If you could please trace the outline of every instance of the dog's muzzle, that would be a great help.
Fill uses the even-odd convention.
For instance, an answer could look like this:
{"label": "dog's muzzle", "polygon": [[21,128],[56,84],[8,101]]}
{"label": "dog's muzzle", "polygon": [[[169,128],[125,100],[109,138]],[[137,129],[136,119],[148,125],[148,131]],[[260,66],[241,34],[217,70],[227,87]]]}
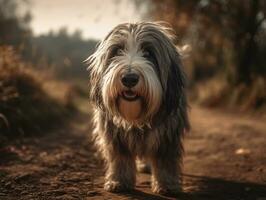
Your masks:
{"label": "dog's muzzle", "polygon": [[139,95],[131,89],[138,84],[139,80],[139,75],[137,73],[131,72],[127,72],[123,74],[122,73],[121,79],[121,83],[122,81],[123,86],[127,88],[127,90],[123,91],[122,94],[122,98],[123,98],[128,101],[134,101],[138,99],[139,97]]}

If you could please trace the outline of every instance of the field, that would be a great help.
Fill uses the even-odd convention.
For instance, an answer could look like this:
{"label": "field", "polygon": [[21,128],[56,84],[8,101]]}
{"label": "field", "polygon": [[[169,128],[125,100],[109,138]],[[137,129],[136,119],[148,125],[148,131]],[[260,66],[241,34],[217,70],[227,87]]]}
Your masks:
{"label": "field", "polygon": [[28,138],[23,140],[15,141],[0,150],[1,159],[0,164],[0,199],[55,199],[141,199],[187,199],[204,200],[208,199],[219,200],[264,200],[266,196],[266,159],[265,132],[266,128],[265,119],[254,115],[243,115],[239,113],[227,112],[217,109],[211,110],[193,105],[190,112],[193,129],[185,138],[184,179],[183,186],[184,192],[176,197],[170,197],[155,195],[150,190],[150,174],[138,174],[136,190],[132,193],[116,194],[108,193],[103,190],[104,172],[103,164],[95,154],[95,150],[90,140],[91,127],[90,123],[91,113],[81,114],[70,122],[53,132],[41,137]]}

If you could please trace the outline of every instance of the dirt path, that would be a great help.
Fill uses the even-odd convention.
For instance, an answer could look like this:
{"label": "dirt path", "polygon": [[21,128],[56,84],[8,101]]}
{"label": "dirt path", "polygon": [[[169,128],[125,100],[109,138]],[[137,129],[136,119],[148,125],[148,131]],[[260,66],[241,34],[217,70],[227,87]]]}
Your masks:
{"label": "dirt path", "polygon": [[[150,190],[150,176],[143,174],[138,174],[137,190],[129,194],[111,194],[102,190],[103,178],[103,165],[94,155],[92,146],[88,139],[90,128],[88,115],[83,115],[58,131],[39,138],[33,138],[17,141],[0,150],[0,200],[11,199],[21,199],[25,200],[34,199],[60,199],[64,200],[79,199],[177,199],[174,197],[169,197],[154,195]],[[178,199],[187,200],[220,200],[266,200],[266,120],[254,117],[242,116],[240,114],[224,113],[218,110],[211,110],[193,107],[191,113],[191,117],[193,128],[192,132],[185,139],[186,155],[184,161],[184,193],[179,195]]]}

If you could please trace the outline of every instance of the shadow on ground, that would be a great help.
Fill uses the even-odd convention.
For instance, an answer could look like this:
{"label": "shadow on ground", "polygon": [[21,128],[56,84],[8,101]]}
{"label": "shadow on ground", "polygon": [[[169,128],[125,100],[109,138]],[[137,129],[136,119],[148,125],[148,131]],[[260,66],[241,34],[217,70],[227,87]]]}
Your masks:
{"label": "shadow on ground", "polygon": [[266,185],[246,182],[239,182],[217,178],[212,178],[204,176],[199,176],[185,174],[184,177],[184,184],[185,192],[180,196],[185,198],[183,199],[217,199],[215,200],[221,199],[236,200],[240,199],[245,200],[251,200],[262,199],[266,200]]}
{"label": "shadow on ground", "polygon": [[122,199],[157,200],[171,200],[175,199],[186,200],[266,200],[266,185],[246,182],[239,182],[228,180],[221,179],[217,178],[212,178],[204,176],[197,176],[188,174],[184,174],[184,192],[174,196],[162,196],[151,193],[150,188],[150,181],[144,186],[138,184],[137,189],[134,191],[126,193],[115,194],[107,193],[98,193],[98,197],[94,195],[93,199],[97,199],[101,198],[100,196],[105,196],[109,195],[109,199]]}

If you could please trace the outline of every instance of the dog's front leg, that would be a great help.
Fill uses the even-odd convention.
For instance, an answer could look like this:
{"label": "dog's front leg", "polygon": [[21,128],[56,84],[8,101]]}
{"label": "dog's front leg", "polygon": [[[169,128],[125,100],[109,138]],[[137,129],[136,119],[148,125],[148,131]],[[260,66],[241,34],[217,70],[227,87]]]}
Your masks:
{"label": "dog's front leg", "polygon": [[178,156],[168,155],[157,155],[152,158],[152,188],[153,192],[161,194],[175,194],[181,191],[181,184],[180,186],[181,180],[180,175],[181,171],[179,163],[180,165],[180,160]]}
{"label": "dog's front leg", "polygon": [[106,181],[104,187],[105,190],[112,192],[121,192],[130,190],[134,188],[135,184],[136,169],[134,156],[133,156],[129,154],[123,154],[117,151],[109,151],[109,155],[107,160],[107,164]]}

